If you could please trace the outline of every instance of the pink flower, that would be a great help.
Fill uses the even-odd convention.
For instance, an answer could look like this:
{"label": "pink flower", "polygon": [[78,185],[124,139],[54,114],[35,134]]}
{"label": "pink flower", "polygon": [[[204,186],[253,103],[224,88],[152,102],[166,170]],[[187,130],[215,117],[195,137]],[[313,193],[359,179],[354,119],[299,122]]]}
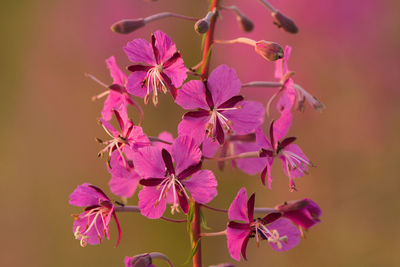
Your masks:
{"label": "pink flower", "polygon": [[168,89],[175,100],[177,88],[179,88],[187,77],[187,71],[180,54],[177,50],[175,45],[167,35],[160,31],[156,31],[152,36],[151,44],[143,39],[136,39],[128,43],[124,48],[129,60],[135,63],[145,63],[143,64],[137,64],[127,67],[133,73],[128,77],[127,90],[134,95],[143,98],[146,105],[152,91],[153,91],[152,101],[155,106],[158,102],[158,90],[166,93]]}
{"label": "pink flower", "polygon": [[[143,215],[149,218],[160,218],[163,214],[166,208],[166,203],[172,203],[171,209],[171,213],[179,212],[179,206],[184,213],[188,212],[190,198],[188,192],[197,203],[205,204],[211,201],[217,194],[217,182],[212,172],[208,170],[201,170],[201,152],[196,142],[191,138],[187,136],[179,136],[172,145],[171,150],[171,154],[168,150],[155,147],[145,147],[140,149],[135,153],[133,159],[137,173],[144,179],[140,180],[140,184],[145,186],[139,193],[139,207]],[[175,168],[173,162],[173,161],[175,161]]]}
{"label": "pink flower", "polygon": [[262,240],[266,240],[275,251],[286,251],[298,245],[299,241],[300,232],[289,220],[280,218],[282,214],[278,213],[270,213],[262,218],[254,218],[254,212],[255,194],[253,193],[247,201],[247,193],[245,188],[241,188],[236,197],[230,206],[228,212],[229,222],[226,232],[228,248],[230,254],[233,259],[240,261],[240,253],[246,261],[246,250],[249,239],[255,237],[257,244]]}
{"label": "pink flower", "polygon": [[234,70],[225,65],[221,65],[213,71],[206,82],[196,80],[192,80],[184,84],[181,90],[178,91],[178,95],[175,102],[186,110],[197,109],[196,111],[187,112],[178,127],[179,135],[190,135],[200,143],[208,136],[217,140],[220,144],[224,144],[225,132],[237,134],[247,134],[255,131],[258,126],[262,124],[265,110],[260,103],[251,101],[244,101],[243,96],[239,95],[241,84]]}
{"label": "pink flower", "polygon": [[[290,110],[297,100],[297,110],[303,110],[306,99],[312,107],[313,106],[316,110],[324,109],[324,105],[311,95],[305,90],[297,84],[294,84],[293,80],[291,77],[295,72],[290,71],[288,67],[288,63],[291,52],[291,47],[286,45],[283,59],[276,60],[275,77],[280,79],[283,84],[282,90],[276,94],[282,94],[277,104],[278,111]],[[270,99],[272,100],[277,95],[275,95]]]}
{"label": "pink flower", "polygon": [[114,57],[114,55],[106,60],[106,63],[109,69],[111,77],[113,78],[113,84],[108,88],[110,88],[108,96],[104,103],[104,106],[102,112],[102,118],[108,121],[111,120],[113,112],[116,109],[121,110],[119,111],[127,113],[127,106],[132,105],[136,107],[141,114],[141,117],[143,112],[139,105],[136,103],[128,93],[125,88],[127,80],[127,77],[118,66]]}
{"label": "pink flower", "polygon": [[102,126],[106,132],[112,139],[107,141],[103,141],[98,139],[101,143],[107,146],[99,152],[99,156],[101,156],[108,151],[108,155],[110,158],[114,151],[118,151],[120,157],[122,161],[125,168],[130,167],[128,166],[131,153],[139,148],[150,145],[150,142],[148,138],[143,132],[142,128],[134,125],[132,121],[128,117],[124,117],[116,110],[114,110],[114,113],[121,130],[117,131],[109,122],[101,118],[100,122]]}
{"label": "pink flower", "polygon": [[[256,135],[253,133],[249,134],[243,135],[227,135],[224,143],[221,147],[218,142],[214,142],[211,138],[206,138],[203,143],[202,146],[203,155],[206,157],[214,157],[215,154],[218,154],[218,157],[227,157],[236,155],[247,152],[255,152],[260,150],[261,148],[256,142]],[[253,175],[261,172],[265,166],[267,160],[265,157],[259,158],[255,157],[255,158],[232,159],[231,162],[232,165],[235,169],[237,167],[248,174]],[[221,170],[224,169],[225,161],[219,161],[218,165]]]}
{"label": "pink flower", "polygon": [[116,223],[119,234],[117,244],[119,243],[121,236],[121,231],[119,223],[114,210],[114,206],[111,201],[102,190],[88,183],[83,184],[78,186],[70,196],[70,200],[69,203],[74,206],[85,207],[85,211],[83,213],[74,216],[75,219],[73,227],[73,231],[76,239],[80,240],[80,244],[84,247],[88,244],[95,245],[101,243],[105,235],[109,240],[109,223],[112,216]]}
{"label": "pink flower", "polygon": [[279,210],[283,215],[285,217],[289,219],[294,223],[299,226],[305,229],[308,229],[321,221],[319,218],[321,216],[322,212],[321,208],[313,200],[306,198],[304,199],[295,201],[287,202],[281,205],[276,206],[275,209]]}
{"label": "pink flower", "polygon": [[124,260],[125,266],[128,267],[154,267],[156,266],[152,264],[152,259],[150,254],[147,253],[143,254],[137,255],[133,257],[126,256]]}
{"label": "pink flower", "polygon": [[270,140],[265,136],[261,128],[258,129],[256,133],[258,143],[262,148],[260,155],[260,157],[267,157],[267,162],[264,169],[261,174],[261,179],[264,185],[266,175],[268,175],[268,186],[271,188],[272,179],[271,174],[271,168],[275,157],[278,157],[281,161],[285,173],[289,178],[289,183],[291,191],[296,189],[293,179],[303,176],[308,170],[308,165],[313,165],[303,153],[299,146],[292,143],[297,139],[294,137],[288,137],[284,139],[291,125],[292,117],[290,111],[286,110],[281,113],[281,117],[276,121],[271,123],[270,130]]}

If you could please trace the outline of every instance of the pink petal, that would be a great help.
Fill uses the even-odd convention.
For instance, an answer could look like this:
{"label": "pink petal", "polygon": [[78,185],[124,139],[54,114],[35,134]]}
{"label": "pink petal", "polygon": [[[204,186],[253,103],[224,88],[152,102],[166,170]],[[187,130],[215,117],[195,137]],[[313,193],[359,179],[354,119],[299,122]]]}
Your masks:
{"label": "pink petal", "polygon": [[[174,142],[174,138],[173,138],[172,134],[166,131],[162,132],[158,135],[158,137],[159,139],[172,143]],[[153,143],[152,141],[152,145],[161,149],[166,149],[170,154],[171,152],[171,145],[161,142],[154,141]]]}
{"label": "pink petal", "polygon": [[286,146],[284,150],[285,151],[289,151],[293,153],[297,156],[305,160],[306,163],[300,164],[301,161],[292,158],[292,162],[293,160],[299,167],[294,170],[290,171],[290,175],[289,175],[286,164],[286,160],[282,157],[279,158],[281,159],[284,169],[286,175],[292,178],[296,178],[304,176],[304,175],[308,170],[308,166],[310,163],[306,155],[304,154],[299,146],[295,144],[291,144],[287,146]]}
{"label": "pink petal", "polygon": [[115,130],[115,128],[107,121],[101,118],[99,119],[101,123],[114,137],[118,137],[120,133],[119,131]]}
{"label": "pink petal", "polygon": [[78,186],[73,192],[70,196],[69,204],[76,206],[83,207],[91,206],[94,205],[98,205],[100,201],[105,200],[107,200],[103,195],[93,188],[92,187],[91,188],[89,183],[85,183],[83,184]]}
{"label": "pink petal", "polygon": [[239,191],[237,195],[230,206],[228,210],[228,218],[231,220],[236,220],[243,221],[249,223],[247,215],[247,193],[246,188],[242,187]]}
{"label": "pink petal", "polygon": [[275,77],[279,79],[282,79],[284,75],[288,72],[289,72],[288,66],[288,62],[291,52],[291,48],[290,46],[286,46],[284,52],[284,56],[283,58],[276,61],[275,62]]}
{"label": "pink petal", "polygon": [[279,247],[275,244],[271,242],[269,243],[274,250],[279,251],[286,251],[298,245],[300,241],[300,236],[301,234],[297,227],[293,225],[289,219],[282,218],[273,222],[266,227],[271,231],[274,230],[278,231],[280,237],[286,236],[288,238],[287,243],[286,243],[282,241],[281,240],[282,248],[277,248]]}
{"label": "pink petal", "polygon": [[152,47],[150,43],[143,39],[135,39],[135,40],[128,42],[126,46],[123,48],[130,61],[134,63],[143,62],[141,63],[146,63],[153,66],[157,64],[155,61]]}
{"label": "pink petal", "polygon": [[244,241],[248,235],[250,230],[246,230],[236,229],[228,227],[226,232],[227,240],[227,244],[229,252],[232,258],[238,261],[240,261],[241,248]]}
{"label": "pink petal", "polygon": [[118,84],[124,86],[125,86],[127,79],[127,77],[118,66],[117,64],[114,56],[112,56],[107,59],[106,58],[106,63],[109,69],[111,77],[113,78],[113,84]]}
{"label": "pink petal", "polygon": [[[253,175],[261,172],[265,166],[266,164],[267,159],[268,158],[265,157],[261,158],[236,159],[237,166],[238,168],[247,173],[251,175]],[[258,151],[260,150],[260,146],[255,143],[245,142],[234,142],[235,153],[238,154],[246,152]]]}
{"label": "pink petal", "polygon": [[136,190],[140,178],[133,170],[131,174],[132,175],[125,177],[112,176],[112,178],[109,183],[110,188],[113,193],[118,196],[123,197],[128,197],[126,198],[132,197],[132,196]]}
{"label": "pink petal", "polygon": [[289,112],[292,108],[295,102],[296,98],[296,92],[293,86],[293,81],[290,77],[286,83],[285,82],[284,88],[281,94],[281,96],[277,103],[277,110],[281,112],[285,110]]}
{"label": "pink petal", "polygon": [[101,115],[102,113],[102,118],[108,121],[110,121],[111,120],[114,113],[113,112],[114,109],[123,105],[127,106],[127,104],[125,100],[125,97],[119,93],[112,90],[110,90],[110,92],[106,99],[104,103],[103,109]]}
{"label": "pink petal", "polygon": [[270,142],[265,135],[261,127],[260,127],[256,129],[256,143],[261,147],[265,149],[271,150],[273,149],[270,143]]}
{"label": "pink petal", "polygon": [[199,118],[186,118],[181,121],[178,126],[178,135],[186,136],[190,136],[194,139],[196,143],[200,144],[204,140],[206,136],[206,132],[205,128],[207,123],[209,119],[209,117],[201,117]]}
{"label": "pink petal", "polygon": [[210,75],[208,81],[208,87],[212,95],[213,100],[216,107],[223,103],[232,97],[238,95],[240,91],[241,87],[241,83],[237,76],[235,70],[225,65],[219,65]]}
{"label": "pink petal", "polygon": [[187,70],[184,64],[183,58],[179,58],[171,65],[167,68],[165,68],[163,72],[171,79],[173,85],[177,88],[181,87],[184,81],[186,80],[187,76]]}
{"label": "pink petal", "polygon": [[197,202],[201,204],[206,204],[212,200],[217,194],[217,181],[212,171],[208,170],[201,170],[192,175],[192,177],[188,180],[183,181],[183,183],[194,199]]}
{"label": "pink petal", "polygon": [[[147,92],[147,83],[143,85],[143,82],[146,76],[146,72],[142,71],[138,71],[131,73],[128,78],[128,82],[127,83],[126,88],[129,93],[138,97],[144,98]],[[152,86],[153,85],[149,84],[149,93],[152,92]]]}
{"label": "pink petal", "polygon": [[140,149],[135,153],[133,155],[133,161],[135,168],[136,172],[143,178],[160,178],[164,177],[165,170],[165,166],[162,157],[161,153],[161,149],[156,147],[145,147]]}
{"label": "pink petal", "polygon": [[222,114],[228,118],[232,123],[232,127],[236,134],[247,134],[253,132],[263,123],[264,119],[265,110],[261,104],[257,102],[251,101],[243,101],[239,102],[237,106],[241,106],[241,108],[234,110],[227,111],[223,111]]}
{"label": "pink petal", "polygon": [[291,111],[284,111],[283,113],[282,111],[280,118],[277,120],[275,122],[273,126],[273,130],[275,142],[279,141],[277,140],[282,140],[287,134],[290,128],[292,121],[292,116],[290,112]]}
{"label": "pink petal", "polygon": [[208,157],[214,157],[214,156],[218,150],[220,146],[220,145],[217,141],[213,141],[212,138],[206,138],[203,143],[202,146],[202,150],[203,156]]}
{"label": "pink petal", "polygon": [[190,166],[195,165],[200,162],[202,154],[200,149],[199,149],[198,145],[192,137],[179,135],[173,144],[171,150],[172,156],[175,161],[176,165],[176,173],[178,174]]}
{"label": "pink petal", "polygon": [[139,196],[139,201],[138,205],[142,215],[146,216],[148,218],[152,219],[156,219],[160,218],[163,214],[166,208],[166,204],[167,202],[165,198],[161,197],[160,201],[156,206],[156,203],[158,200],[160,196],[161,191],[161,187],[158,191],[156,187],[144,187],[139,193],[138,198]]}
{"label": "pink petal", "polygon": [[206,99],[204,83],[198,80],[191,80],[183,85],[182,89],[178,90],[177,97],[175,101],[179,105],[183,108],[187,110],[200,108],[202,109],[209,110],[209,107],[206,101]]}
{"label": "pink petal", "polygon": [[166,61],[173,56],[173,55],[177,50],[175,45],[170,38],[170,37],[163,32],[159,30],[155,32],[154,31],[155,40],[156,38],[156,42],[155,44],[159,51],[161,64],[162,63]]}
{"label": "pink petal", "polygon": [[138,149],[143,147],[150,146],[151,145],[150,141],[146,135],[144,133],[142,127],[138,126],[133,126],[130,133],[129,132],[128,141],[130,145],[133,150],[138,150]]}
{"label": "pink petal", "polygon": [[95,224],[86,234],[85,232],[88,227],[93,221],[95,217],[95,214],[90,215],[86,217],[84,216],[89,213],[89,211],[83,212],[85,213],[80,214],[78,219],[74,221],[73,226],[73,232],[74,234],[79,226],[80,228],[79,232],[84,235],[89,237],[86,240],[87,243],[92,245],[96,245],[101,243],[101,242],[104,238],[105,233],[105,229],[108,233],[108,223],[107,225],[107,229],[104,228],[104,225],[100,216],[97,217]]}

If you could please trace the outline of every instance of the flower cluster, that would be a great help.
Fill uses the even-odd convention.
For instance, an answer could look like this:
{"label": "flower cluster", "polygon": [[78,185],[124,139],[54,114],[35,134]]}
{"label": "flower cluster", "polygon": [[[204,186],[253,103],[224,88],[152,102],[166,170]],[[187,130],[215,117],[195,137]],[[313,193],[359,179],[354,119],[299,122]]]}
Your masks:
{"label": "flower cluster", "polygon": [[[265,240],[275,251],[286,251],[298,245],[304,229],[308,229],[320,221],[321,210],[315,202],[309,199],[286,202],[273,208],[255,208],[255,193],[248,198],[246,188],[240,189],[228,210],[217,209],[207,205],[217,196],[218,183],[213,171],[203,168],[203,162],[216,160],[221,171],[229,160],[233,167],[251,175],[260,174],[262,184],[272,188],[271,168],[275,159],[280,159],[283,171],[289,178],[289,191],[296,190],[294,179],[306,175],[312,163],[295,142],[297,137],[287,137],[292,121],[294,107],[302,111],[307,100],[316,110],[324,107],[321,103],[293,81],[293,73],[287,68],[291,47],[283,48],[277,43],[240,38],[228,41],[212,39],[218,11],[232,10],[237,14],[239,22],[244,30],[251,30],[252,22],[236,7],[223,7],[213,0],[213,5],[205,18],[198,20],[195,27],[197,31],[207,34],[203,50],[205,54],[200,68],[187,68],[180,53],[169,36],[159,30],[152,34],[149,42],[143,39],[133,39],[123,48],[128,58],[133,64],[126,68],[131,72],[128,77],[117,65],[114,56],[106,60],[113,82],[108,86],[89,75],[108,89],[93,99],[106,98],[99,123],[109,137],[107,141],[97,138],[98,142],[104,146],[97,155],[107,157],[107,169],[111,177],[109,184],[111,192],[120,197],[121,201],[113,201],[98,187],[85,183],[77,187],[70,197],[70,204],[86,208],[80,215],[74,215],[73,233],[82,246],[100,244],[106,235],[109,240],[109,223],[113,217],[119,231],[118,244],[122,235],[116,213],[123,211],[139,212],[148,219],[161,219],[173,222],[186,222],[194,245],[192,253],[195,266],[202,266],[197,249],[197,244],[202,236],[226,235],[228,251],[234,260],[246,259],[247,244],[252,237],[259,243]],[[254,46],[256,52],[268,60],[276,60],[275,76],[280,82],[256,82],[242,83],[234,69],[226,65],[219,65],[208,75],[209,54],[212,44],[245,43]],[[163,131],[158,137],[148,136],[140,125],[143,120],[143,112],[135,97],[143,98],[146,105],[151,98],[153,105],[158,106],[160,92],[170,93],[175,103],[186,111],[177,127],[177,137]],[[200,220],[201,207],[228,213],[227,229],[216,233],[201,233]],[[277,89],[265,109],[262,103],[245,99],[240,91],[250,86],[272,87]],[[125,20],[113,25],[113,30],[120,33],[128,33],[156,19],[171,16],[189,19],[188,17],[172,13],[161,13],[141,20]],[[153,252],[125,258],[125,266],[153,266],[152,259],[162,259],[173,265],[164,254]],[[291,33],[298,32],[294,22],[276,10],[271,10],[278,26]],[[279,96],[276,105],[279,116],[276,120],[269,115],[270,104]],[[130,105],[138,110],[139,120],[137,126],[128,114]],[[138,189],[138,206],[125,205]],[[182,220],[171,219],[166,211],[168,205],[172,214],[181,213]],[[269,126],[263,123],[268,113]],[[192,75],[196,78],[186,82],[188,75]],[[268,126],[268,134],[264,135],[264,126]],[[254,213],[263,213],[262,217],[256,217]]]}

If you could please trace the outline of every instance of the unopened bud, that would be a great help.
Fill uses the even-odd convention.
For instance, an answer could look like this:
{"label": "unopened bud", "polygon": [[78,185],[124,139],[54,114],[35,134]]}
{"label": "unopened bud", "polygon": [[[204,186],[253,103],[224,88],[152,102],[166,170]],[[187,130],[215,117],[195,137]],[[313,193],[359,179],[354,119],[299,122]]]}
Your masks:
{"label": "unopened bud", "polygon": [[277,43],[263,40],[259,41],[257,41],[255,45],[255,51],[258,53],[267,60],[270,61],[274,61],[283,57],[284,53],[284,51],[282,47],[278,44]]}
{"label": "unopened bud", "polygon": [[150,254],[146,253],[144,254],[140,254],[133,257],[125,257],[125,265],[128,267],[147,267],[151,265],[152,263],[152,259]]}
{"label": "unopened bud", "polygon": [[115,23],[111,26],[111,30],[114,32],[122,34],[128,34],[142,27],[146,24],[143,18],[138,18],[140,19],[132,19],[122,20]]}
{"label": "unopened bud", "polygon": [[277,11],[272,13],[272,17],[275,19],[274,24],[288,32],[293,34],[298,33],[298,28],[292,19],[284,15],[279,11]]}
{"label": "unopened bud", "polygon": [[247,32],[251,32],[254,28],[254,24],[253,23],[248,17],[244,16],[238,16],[237,18],[240,25],[243,31]]}
{"label": "unopened bud", "polygon": [[201,19],[197,21],[194,26],[195,31],[200,34],[204,34],[208,32],[209,28],[209,22],[205,19]]}

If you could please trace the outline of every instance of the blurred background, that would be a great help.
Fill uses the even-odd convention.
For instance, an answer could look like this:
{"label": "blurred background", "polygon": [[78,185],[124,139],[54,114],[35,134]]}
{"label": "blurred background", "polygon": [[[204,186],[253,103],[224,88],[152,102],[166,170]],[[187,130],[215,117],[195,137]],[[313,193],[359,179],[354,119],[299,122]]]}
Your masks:
{"label": "blurred background", "polygon": [[[184,225],[145,219],[139,214],[119,214],[124,236],[118,248],[114,248],[116,237],[115,224],[111,224],[111,239],[98,246],[81,247],[72,235],[72,214],[80,212],[80,208],[68,205],[69,195],[79,183],[89,182],[101,187],[112,196],[107,185],[110,178],[103,161],[95,156],[101,147],[94,141],[94,137],[104,138],[105,134],[95,121],[100,115],[102,101],[93,103],[90,98],[104,89],[83,75],[88,71],[107,84],[112,83],[104,62],[107,57],[115,55],[121,67],[130,64],[122,50],[127,41],[140,37],[149,40],[151,32],[160,29],[169,35],[182,53],[186,66],[193,66],[201,60],[200,45],[202,37],[193,31],[193,22],[168,19],[153,23],[129,35],[118,35],[110,31],[109,26],[119,19],[143,17],[162,11],[172,11],[190,16],[203,17],[207,11],[208,1],[162,0],[152,2],[137,0],[56,1],[52,0],[16,1],[4,0],[0,11],[2,40],[0,46],[2,95],[0,108],[2,116],[1,139],[1,201],[3,205],[1,219],[0,266],[123,266],[123,257],[151,251],[164,252],[178,266],[184,263],[191,249]],[[399,90],[398,86],[400,53],[399,20],[400,1],[391,0],[375,1],[370,0],[286,1],[270,0],[275,7],[296,21],[300,33],[291,35],[273,26],[270,12],[257,1],[226,1],[225,5],[235,4],[256,23],[253,33],[242,33],[232,12],[223,12],[216,29],[216,39],[230,39],[242,36],[260,40],[270,40],[293,47],[290,69],[296,71],[295,80],[324,103],[328,107],[319,114],[307,106],[304,113],[297,112],[290,134],[298,137],[298,144],[318,167],[311,169],[310,175],[297,179],[298,192],[288,193],[288,182],[279,165],[275,165],[272,191],[262,186],[258,176],[253,177],[229,167],[223,172],[218,171],[215,164],[206,163],[214,171],[219,183],[219,195],[211,204],[216,207],[227,208],[241,187],[246,186],[249,192],[256,192],[256,206],[273,206],[284,201],[310,197],[323,208],[322,222],[311,229],[299,246],[286,253],[274,252],[266,243],[257,249],[253,241],[248,246],[248,262],[239,262],[234,266],[400,266],[400,229],[399,180],[400,125]],[[224,63],[236,69],[240,79],[244,82],[255,80],[272,80],[274,64],[264,60],[249,47],[244,45],[215,46],[211,67]],[[183,112],[168,96],[161,96],[159,107],[148,105],[145,109],[144,131],[151,136],[168,129],[176,137],[176,128]],[[203,238],[203,254],[204,266],[225,262],[234,262],[228,254],[225,237]],[[247,88],[241,92],[249,99],[265,102],[275,89]],[[215,231],[224,230],[227,218],[225,214],[206,211],[208,225]],[[136,194],[128,203],[134,205],[138,202]]]}

